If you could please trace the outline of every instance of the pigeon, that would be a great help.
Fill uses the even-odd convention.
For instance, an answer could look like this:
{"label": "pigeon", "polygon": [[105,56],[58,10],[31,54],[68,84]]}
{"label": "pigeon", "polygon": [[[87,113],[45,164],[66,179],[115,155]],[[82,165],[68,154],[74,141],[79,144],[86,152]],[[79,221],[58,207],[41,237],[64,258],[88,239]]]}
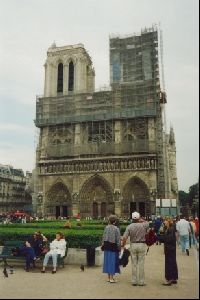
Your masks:
{"label": "pigeon", "polygon": [[81,265],[80,268],[83,272],[85,268],[84,269],[84,265]]}
{"label": "pigeon", "polygon": [[6,267],[4,267],[3,274],[4,274],[4,278],[8,278],[8,273]]}

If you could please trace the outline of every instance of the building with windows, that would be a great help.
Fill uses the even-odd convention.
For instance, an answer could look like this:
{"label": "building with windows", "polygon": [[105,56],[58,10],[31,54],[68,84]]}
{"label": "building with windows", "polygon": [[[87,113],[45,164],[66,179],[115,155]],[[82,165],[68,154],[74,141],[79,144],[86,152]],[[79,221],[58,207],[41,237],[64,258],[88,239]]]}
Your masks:
{"label": "building with windows", "polygon": [[[32,209],[32,199],[27,189],[26,188],[27,184],[26,183],[26,176],[24,176],[24,172],[20,169],[16,169],[11,166],[7,165],[4,165],[0,164],[0,214],[5,214],[9,213],[16,212],[17,210],[31,213]],[[29,175],[29,179],[30,181],[31,174],[30,172]]]}
{"label": "building with windows", "polygon": [[36,115],[35,124],[40,131],[36,157],[35,184],[35,205],[37,214],[49,217],[70,216],[76,216],[79,212],[82,217],[105,217],[112,213],[125,217],[129,217],[132,211],[137,210],[144,216],[149,216],[156,213],[156,198],[177,198],[178,190],[176,171],[176,150],[173,128],[168,135],[165,128],[164,111],[166,103],[166,92],[162,89],[160,75],[162,66],[158,56],[162,54],[159,45],[159,32],[157,28],[153,27],[141,31],[141,33],[129,36],[110,36],[110,87],[95,92],[95,74],[91,58],[82,44],[59,47],[54,43],[47,51],[47,59],[45,63],[45,72],[44,95],[36,98]]}

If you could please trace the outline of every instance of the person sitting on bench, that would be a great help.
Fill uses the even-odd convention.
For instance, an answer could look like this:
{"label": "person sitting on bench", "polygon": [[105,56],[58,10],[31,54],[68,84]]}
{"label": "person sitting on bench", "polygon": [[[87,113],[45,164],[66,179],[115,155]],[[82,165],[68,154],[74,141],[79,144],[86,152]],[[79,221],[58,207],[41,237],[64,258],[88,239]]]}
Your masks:
{"label": "person sitting on bench", "polygon": [[31,262],[33,265],[34,268],[35,266],[36,257],[34,249],[32,248],[30,242],[28,241],[26,241],[23,246],[19,248],[19,254],[24,255],[26,259],[26,262],[25,271],[29,272]]}
{"label": "person sitting on bench", "polygon": [[65,256],[66,246],[66,242],[64,238],[62,233],[58,232],[56,235],[56,239],[51,243],[50,244],[50,250],[45,256],[43,264],[43,268],[41,271],[41,273],[45,273],[45,270],[48,263],[50,257],[52,257],[53,263],[53,267],[52,274],[56,273],[57,263],[58,256],[59,254],[62,258],[63,257]]}

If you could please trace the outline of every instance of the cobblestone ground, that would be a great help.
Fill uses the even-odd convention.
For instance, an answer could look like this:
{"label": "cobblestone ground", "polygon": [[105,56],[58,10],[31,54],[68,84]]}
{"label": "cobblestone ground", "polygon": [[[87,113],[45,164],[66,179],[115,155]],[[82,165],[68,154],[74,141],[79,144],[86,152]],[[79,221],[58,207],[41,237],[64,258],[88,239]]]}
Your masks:
{"label": "cobblestone ground", "polygon": [[163,246],[157,245],[151,247],[145,261],[146,287],[133,287],[131,284],[131,262],[126,268],[122,268],[121,275],[116,276],[119,282],[112,284],[106,282],[106,277],[102,272],[100,267],[85,268],[83,273],[78,266],[72,266],[66,265],[64,269],[60,269],[57,273],[53,275],[49,272],[45,274],[41,274],[39,268],[27,273],[23,271],[21,266],[14,269],[14,274],[4,279],[2,271],[0,277],[0,299],[77,299],[198,299],[198,252],[192,248],[189,257],[180,253],[182,252],[177,248],[177,257],[179,273],[179,280],[178,285],[168,286],[162,286],[164,271],[164,261]]}

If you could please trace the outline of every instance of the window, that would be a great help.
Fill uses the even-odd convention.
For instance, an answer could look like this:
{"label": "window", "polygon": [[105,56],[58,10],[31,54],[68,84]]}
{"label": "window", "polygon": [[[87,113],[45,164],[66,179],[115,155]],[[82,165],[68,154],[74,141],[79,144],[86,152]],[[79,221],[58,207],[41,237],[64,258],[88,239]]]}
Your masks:
{"label": "window", "polygon": [[100,122],[94,122],[88,123],[88,142],[98,143],[98,142],[102,143],[103,142],[111,142],[114,140],[113,123],[108,121],[104,121]]}
{"label": "window", "polygon": [[69,72],[68,87],[68,91],[73,91],[74,89],[74,65],[72,61],[69,63]]}
{"label": "window", "polygon": [[61,63],[59,63],[58,68],[58,72],[57,87],[57,92],[63,92],[63,64]]}

